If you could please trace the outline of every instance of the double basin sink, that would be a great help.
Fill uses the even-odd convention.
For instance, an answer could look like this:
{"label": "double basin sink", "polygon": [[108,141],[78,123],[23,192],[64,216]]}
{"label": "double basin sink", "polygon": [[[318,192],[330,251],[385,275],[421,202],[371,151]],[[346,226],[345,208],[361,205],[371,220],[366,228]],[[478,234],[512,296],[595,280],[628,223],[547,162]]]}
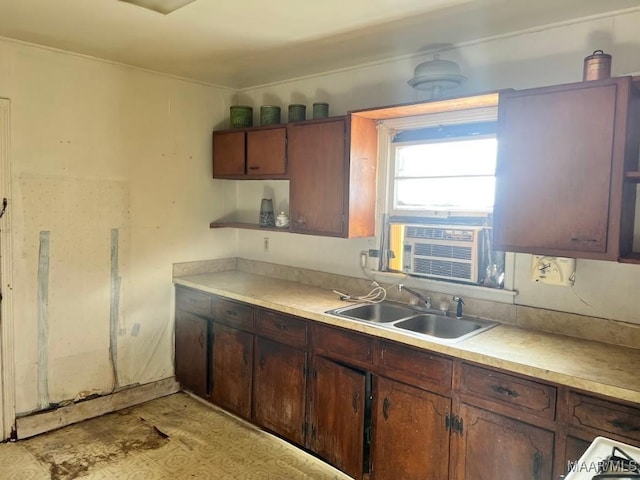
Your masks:
{"label": "double basin sink", "polygon": [[440,341],[451,342],[457,342],[483,332],[498,324],[498,323],[465,316],[461,318],[416,309],[404,304],[391,302],[383,302],[379,303],[365,303],[355,304],[327,311],[326,313],[343,318],[368,322],[406,333],[416,334]]}

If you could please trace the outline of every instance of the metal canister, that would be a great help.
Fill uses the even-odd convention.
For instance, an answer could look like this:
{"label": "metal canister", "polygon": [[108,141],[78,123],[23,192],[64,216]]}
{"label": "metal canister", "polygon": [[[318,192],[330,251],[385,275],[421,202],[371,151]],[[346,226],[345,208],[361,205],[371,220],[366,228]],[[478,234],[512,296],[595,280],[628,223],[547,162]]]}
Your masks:
{"label": "metal canister", "polygon": [[272,125],[280,123],[281,113],[281,109],[279,106],[269,105],[261,106],[260,113],[261,125]]}
{"label": "metal canister", "polygon": [[584,60],[583,81],[599,80],[602,79],[610,78],[611,74],[611,66],[612,56],[603,52],[602,50],[595,50],[592,55],[586,57]]}
{"label": "metal canister", "polygon": [[306,118],[306,105],[302,104],[291,104],[288,108],[288,121],[291,122],[304,121]]}
{"label": "metal canister", "polygon": [[253,111],[252,107],[243,105],[234,105],[230,107],[230,122],[231,128],[242,128],[251,127],[253,124]]}

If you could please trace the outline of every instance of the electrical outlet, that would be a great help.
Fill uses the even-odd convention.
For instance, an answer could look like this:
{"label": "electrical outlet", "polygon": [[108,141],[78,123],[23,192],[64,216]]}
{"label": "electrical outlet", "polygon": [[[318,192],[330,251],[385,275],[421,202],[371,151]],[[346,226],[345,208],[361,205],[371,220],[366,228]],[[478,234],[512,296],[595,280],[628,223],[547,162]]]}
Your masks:
{"label": "electrical outlet", "polygon": [[265,253],[269,253],[270,247],[270,241],[269,237],[263,237],[263,252]]}
{"label": "electrical outlet", "polygon": [[360,254],[360,267],[362,268],[366,268],[368,265],[368,252],[366,251],[361,251]]}

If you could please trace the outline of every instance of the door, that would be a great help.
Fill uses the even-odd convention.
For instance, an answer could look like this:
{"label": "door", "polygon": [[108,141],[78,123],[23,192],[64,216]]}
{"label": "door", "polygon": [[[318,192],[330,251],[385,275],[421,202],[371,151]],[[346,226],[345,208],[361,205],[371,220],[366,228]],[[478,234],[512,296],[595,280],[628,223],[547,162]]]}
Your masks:
{"label": "door", "polygon": [[286,172],[286,128],[282,128],[251,131],[247,131],[247,172],[248,176],[268,175],[284,175]]}
{"label": "door", "polygon": [[288,148],[290,188],[291,231],[302,233],[314,233],[337,236],[343,236],[346,224],[345,199],[347,176],[345,120],[341,118],[333,121],[290,126]]}
{"label": "door", "polygon": [[213,159],[213,178],[231,176],[245,175],[245,131],[239,132],[233,132],[213,133],[212,145]]}
{"label": "door", "polygon": [[451,478],[458,480],[492,480],[506,478],[513,480],[552,480],[554,436],[553,432],[513,419],[461,403],[459,413],[460,422],[458,430],[451,433],[456,453],[453,468],[454,473]]}
{"label": "door", "polygon": [[245,418],[249,418],[251,413],[251,392],[253,353],[253,335],[249,333],[225,326],[214,322],[213,361],[212,371],[213,381],[212,396],[213,402]]}
{"label": "door", "polygon": [[379,480],[434,480],[447,478],[449,466],[449,431],[446,425],[446,419],[451,409],[451,399],[382,377],[376,377],[374,387],[372,453],[371,467],[372,479]]}
{"label": "door", "polygon": [[579,252],[607,253],[612,169],[612,156],[618,154],[615,139],[624,137],[624,131],[616,132],[618,83],[591,85],[587,82],[577,86],[565,87],[551,87],[501,94],[499,110],[494,229],[495,249],[526,253]]}
{"label": "door", "polygon": [[312,396],[310,419],[310,433],[309,448],[329,463],[356,479],[361,479],[363,471],[365,400],[365,374],[316,355],[311,380]]}
{"label": "door", "polygon": [[209,320],[177,309],[175,321],[175,364],[176,378],[184,388],[202,397],[208,397],[209,393],[208,388],[209,381],[208,368],[208,352]]}
{"label": "door", "polygon": [[[11,234],[10,226],[11,222],[9,204],[0,219],[0,362],[0,441],[10,438],[15,422],[15,394],[14,371],[12,367],[14,363],[13,356],[14,348],[13,339],[12,290],[5,287],[13,285]],[[4,209],[4,199],[11,200],[11,172],[9,139],[10,135],[10,100],[0,98],[0,212]]]}
{"label": "door", "polygon": [[266,339],[258,337],[255,344],[255,357],[253,387],[253,418],[256,423],[300,445],[304,445],[304,433],[306,388],[306,353],[283,344]]}

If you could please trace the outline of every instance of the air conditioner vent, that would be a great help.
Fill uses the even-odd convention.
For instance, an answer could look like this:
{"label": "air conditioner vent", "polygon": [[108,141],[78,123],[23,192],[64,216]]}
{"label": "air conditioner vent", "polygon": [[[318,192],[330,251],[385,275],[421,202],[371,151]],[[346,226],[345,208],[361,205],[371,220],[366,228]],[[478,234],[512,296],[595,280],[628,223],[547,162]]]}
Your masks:
{"label": "air conditioner vent", "polygon": [[410,274],[435,278],[477,283],[479,266],[479,233],[482,227],[409,225],[404,225],[404,231],[402,267],[405,272]]}

